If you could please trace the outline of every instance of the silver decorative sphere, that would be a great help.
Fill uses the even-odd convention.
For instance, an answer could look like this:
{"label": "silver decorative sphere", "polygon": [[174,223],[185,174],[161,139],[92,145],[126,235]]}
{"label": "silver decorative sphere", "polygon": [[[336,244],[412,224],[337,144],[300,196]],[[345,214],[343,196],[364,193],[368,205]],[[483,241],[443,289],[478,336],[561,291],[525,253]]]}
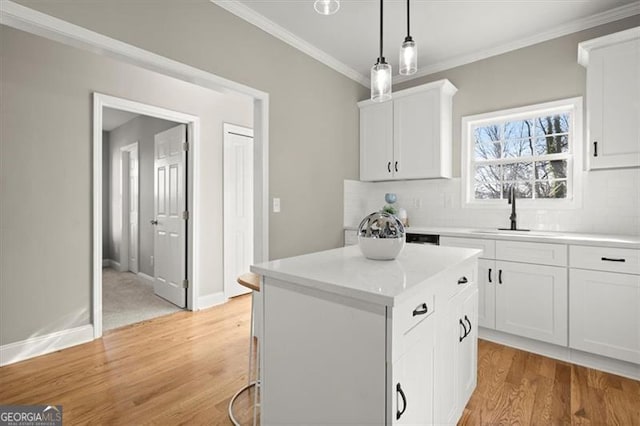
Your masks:
{"label": "silver decorative sphere", "polygon": [[397,217],[391,214],[382,211],[372,213],[365,217],[361,222],[357,231],[359,246],[364,256],[370,259],[379,260],[391,260],[397,257],[404,247],[405,243],[405,230],[403,225]]}

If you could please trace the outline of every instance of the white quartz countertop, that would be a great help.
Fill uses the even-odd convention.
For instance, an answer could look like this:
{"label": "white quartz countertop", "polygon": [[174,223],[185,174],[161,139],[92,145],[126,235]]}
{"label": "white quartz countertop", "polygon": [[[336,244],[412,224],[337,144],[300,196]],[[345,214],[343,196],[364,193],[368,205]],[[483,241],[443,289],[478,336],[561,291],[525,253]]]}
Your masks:
{"label": "white quartz countertop", "polygon": [[411,288],[419,285],[438,274],[453,268],[469,259],[480,255],[481,250],[423,245],[408,244],[396,259],[391,261],[379,261],[367,259],[363,256],[358,246],[351,246],[268,262],[251,266],[251,271],[258,274],[307,287],[373,303],[393,306],[401,294]]}
{"label": "white quartz countertop", "polygon": [[[442,236],[485,239],[551,243],[594,246],[640,249],[640,237],[635,236],[608,234],[596,234],[548,231],[539,231],[535,230],[527,231],[500,231],[496,229],[468,228],[442,227],[408,227],[405,232],[421,234],[434,234]],[[344,228],[347,229],[356,229],[354,228]]]}

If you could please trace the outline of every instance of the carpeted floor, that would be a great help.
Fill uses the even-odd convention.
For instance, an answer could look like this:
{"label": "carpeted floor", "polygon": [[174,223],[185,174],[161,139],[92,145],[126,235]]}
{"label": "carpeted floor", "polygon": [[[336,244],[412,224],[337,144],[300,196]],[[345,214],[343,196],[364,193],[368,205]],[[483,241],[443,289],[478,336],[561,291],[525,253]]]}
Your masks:
{"label": "carpeted floor", "polygon": [[158,296],[154,294],[153,283],[130,272],[119,272],[110,268],[103,268],[103,330],[105,331],[180,311],[181,309]]}

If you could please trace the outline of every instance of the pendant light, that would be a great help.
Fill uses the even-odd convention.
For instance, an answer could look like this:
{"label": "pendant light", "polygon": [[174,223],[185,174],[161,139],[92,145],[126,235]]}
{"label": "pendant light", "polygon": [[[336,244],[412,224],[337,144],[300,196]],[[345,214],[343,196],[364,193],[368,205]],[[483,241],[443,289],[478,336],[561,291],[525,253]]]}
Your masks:
{"label": "pendant light", "polygon": [[337,0],[316,0],[314,3],[314,8],[319,14],[326,15],[331,15],[335,13],[339,10],[340,6],[340,2]]}
{"label": "pendant light", "polygon": [[385,60],[383,53],[383,0],[380,0],[380,51],[377,61],[371,70],[371,100],[378,102],[383,102],[391,99],[392,79],[392,70],[390,65]]}
{"label": "pendant light", "polygon": [[401,47],[399,57],[399,73],[402,75],[410,75],[417,72],[417,46],[410,34],[410,6],[409,4],[410,0],[407,0],[407,34]]}

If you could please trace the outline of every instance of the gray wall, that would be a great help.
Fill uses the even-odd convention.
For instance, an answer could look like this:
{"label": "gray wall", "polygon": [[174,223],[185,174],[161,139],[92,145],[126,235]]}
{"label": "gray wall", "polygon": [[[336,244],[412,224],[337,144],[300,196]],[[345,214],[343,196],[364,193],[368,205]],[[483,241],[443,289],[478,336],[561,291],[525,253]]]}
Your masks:
{"label": "gray wall", "polygon": [[639,25],[639,15],[555,39],[434,74],[396,85],[393,89],[398,90],[445,78],[449,79],[458,89],[453,101],[453,176],[460,176],[460,146],[461,120],[463,116],[527,105],[565,98],[585,95],[586,85],[586,69],[577,63],[577,48],[579,42],[626,29]]}
{"label": "gray wall", "polygon": [[103,219],[102,238],[102,243],[103,259],[110,259],[111,251],[110,222],[111,222],[110,205],[110,192],[111,188],[110,181],[110,168],[109,139],[109,132],[103,130],[102,135],[103,144],[102,149],[102,171],[103,176],[102,183],[102,215]]}
{"label": "gray wall", "polygon": [[120,194],[121,182],[121,153],[120,148],[138,141],[139,159],[139,271],[154,277],[154,269],[150,259],[154,252],[154,230],[150,222],[154,217],[154,136],[158,133],[176,126],[178,123],[147,116],[139,116],[116,128],[109,132],[109,149],[108,156],[110,160],[109,179],[111,190],[109,196],[109,205],[110,213],[109,230],[110,252],[103,252],[103,257],[120,263],[120,250],[122,223],[121,218],[122,203]]}
{"label": "gray wall", "polygon": [[222,291],[222,156],[223,121],[250,127],[253,122],[253,106],[249,98],[219,93],[2,26],[0,27],[0,169],[2,174],[0,184],[0,345],[90,323],[91,290],[92,180],[92,95],[95,91],[198,116],[201,120],[201,157],[203,161],[201,203],[203,214],[212,220],[203,221],[199,251],[205,255],[199,270],[201,279],[199,297]]}

